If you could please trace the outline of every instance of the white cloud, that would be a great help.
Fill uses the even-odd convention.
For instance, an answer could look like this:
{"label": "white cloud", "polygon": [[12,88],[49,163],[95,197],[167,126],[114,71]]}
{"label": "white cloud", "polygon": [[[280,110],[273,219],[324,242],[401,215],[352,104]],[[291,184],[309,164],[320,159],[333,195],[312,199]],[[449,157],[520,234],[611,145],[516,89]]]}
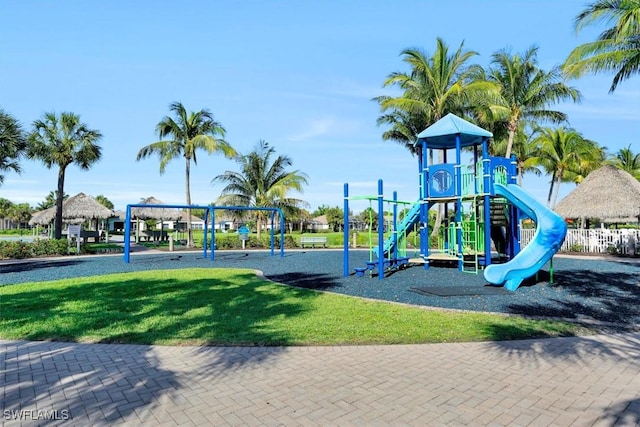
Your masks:
{"label": "white cloud", "polygon": [[[348,181],[349,188],[377,188],[377,180],[372,180],[370,181]],[[326,182],[321,185],[328,186],[332,187],[343,188],[344,182],[332,181],[334,182]]]}
{"label": "white cloud", "polygon": [[347,134],[352,133],[359,128],[357,121],[353,120],[343,120],[332,117],[325,117],[312,120],[306,124],[304,130],[289,136],[286,139],[293,142],[301,142],[311,140],[321,136],[334,135],[343,137]]}
{"label": "white cloud", "polygon": [[46,196],[48,195],[49,191],[45,190],[29,189],[15,189],[5,190],[7,189],[0,191],[0,197],[7,199],[14,203],[27,203],[32,206],[34,206],[45,200]]}
{"label": "white cloud", "polygon": [[563,111],[567,113],[570,118],[577,117],[584,119],[613,120],[628,121],[636,121],[640,120],[640,107],[637,109],[630,109],[627,105],[614,102],[602,102],[600,103],[591,103],[587,105],[569,104],[562,106]]}
{"label": "white cloud", "polygon": [[364,99],[368,101],[375,97],[386,95],[391,96],[396,96],[400,94],[399,90],[395,88],[383,88],[380,83],[376,86],[370,85],[364,85],[355,81],[343,79],[343,80],[333,82],[333,85],[329,87],[329,91],[337,95],[359,98]]}
{"label": "white cloud", "polygon": [[333,130],[335,123],[335,119],[325,118],[323,119],[318,119],[313,121],[307,126],[305,130],[293,135],[289,136],[287,139],[294,142],[299,142],[315,138],[316,137],[325,135],[329,133]]}
{"label": "white cloud", "polygon": [[567,102],[560,105],[562,111],[568,113],[571,119],[575,118],[588,119],[609,120],[640,121],[640,92],[631,81],[621,83],[613,94],[608,92],[611,81],[611,77],[601,76],[589,76],[580,80],[576,86],[581,92],[583,96],[582,103],[578,104]]}
{"label": "white cloud", "polygon": [[22,186],[26,186],[40,184],[41,182],[42,181],[31,179],[31,180],[19,178],[5,178],[4,183],[4,184],[9,185]]}

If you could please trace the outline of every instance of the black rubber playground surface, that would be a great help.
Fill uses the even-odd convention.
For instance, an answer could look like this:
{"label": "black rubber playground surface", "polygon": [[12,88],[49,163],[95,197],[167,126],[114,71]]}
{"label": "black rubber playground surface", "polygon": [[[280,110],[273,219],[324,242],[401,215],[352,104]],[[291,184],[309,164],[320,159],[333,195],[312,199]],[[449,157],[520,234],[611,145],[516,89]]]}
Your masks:
{"label": "black rubber playground surface", "polygon": [[[373,277],[343,276],[343,255],[340,250],[288,250],[284,257],[272,256],[266,251],[216,251],[214,262],[203,258],[201,252],[145,253],[132,254],[130,263],[126,264],[121,256],[85,256],[43,260],[36,259],[18,262],[3,262],[0,266],[0,285],[155,269],[200,268],[248,268],[261,270],[267,278],[283,283],[306,288],[369,298],[426,306],[487,312],[496,312],[591,321],[613,322],[622,327],[640,326],[640,262],[636,259],[613,258],[603,259],[556,257],[554,261],[554,282],[549,284],[548,264],[538,276],[538,281],[530,280],[514,292],[487,286],[481,274],[463,273],[452,267],[432,267],[427,271],[420,264],[394,272],[383,280]],[[351,273],[354,267],[364,267],[369,254],[364,251],[352,251],[350,255]]]}

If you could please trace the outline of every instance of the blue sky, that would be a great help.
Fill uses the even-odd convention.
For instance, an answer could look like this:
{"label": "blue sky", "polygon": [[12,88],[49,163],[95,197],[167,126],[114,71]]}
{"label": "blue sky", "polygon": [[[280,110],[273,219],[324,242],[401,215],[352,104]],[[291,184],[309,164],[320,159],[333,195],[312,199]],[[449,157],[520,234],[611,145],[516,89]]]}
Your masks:
{"label": "blue sky", "polygon": [[[399,52],[414,46],[432,54],[439,36],[455,51],[462,41],[466,49],[478,52],[474,62],[487,67],[492,53],[504,48],[520,53],[537,44],[539,65],[546,70],[561,63],[576,45],[593,40],[602,28],[587,29],[576,36],[571,23],[588,2],[575,0],[457,0],[446,2],[397,0],[392,2],[352,1],[115,1],[5,1],[0,4],[0,107],[18,119],[26,129],[45,112],[73,111],[92,128],[102,131],[103,160],[85,172],[72,165],[66,170],[65,193],[105,194],[119,209],[151,195],[167,203],[184,203],[184,160],[176,159],[160,176],[156,157],[136,162],[138,149],[157,140],[154,127],[168,112],[169,103],[180,100],[191,111],[208,108],[227,130],[226,139],[239,151],[246,154],[262,139],[293,159],[294,167],[308,174],[309,183],[302,197],[314,208],[320,205],[341,206],[343,182],[349,182],[352,194],[375,195],[377,178],[382,178],[389,195],[395,189],[402,200],[417,200],[417,160],[398,144],[381,140],[382,129],[375,124],[380,111],[371,98],[390,92],[381,85],[388,73],[406,70]],[[583,103],[557,106],[569,115],[570,126],[614,152],[631,144],[633,151],[640,151],[640,80],[637,76],[622,83],[613,95],[608,94],[611,76],[601,75],[570,82],[583,93]],[[44,168],[41,163],[23,160],[23,174],[8,173],[0,190],[0,198],[37,205],[56,187],[57,170]],[[190,178],[193,204],[207,204],[219,197],[221,186],[211,186],[211,178],[227,170],[237,170],[234,161],[201,153]],[[549,177],[525,176],[524,188],[542,201],[546,197]],[[574,186],[562,184],[560,198]]]}

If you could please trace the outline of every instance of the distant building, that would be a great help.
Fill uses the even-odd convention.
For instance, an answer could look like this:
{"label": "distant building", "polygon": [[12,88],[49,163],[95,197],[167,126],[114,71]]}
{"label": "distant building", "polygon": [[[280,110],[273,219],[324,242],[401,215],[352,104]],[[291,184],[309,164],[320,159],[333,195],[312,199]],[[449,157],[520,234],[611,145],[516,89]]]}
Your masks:
{"label": "distant building", "polygon": [[321,215],[314,218],[306,224],[307,228],[306,231],[315,232],[326,230],[330,230],[330,226],[327,220],[326,215]]}

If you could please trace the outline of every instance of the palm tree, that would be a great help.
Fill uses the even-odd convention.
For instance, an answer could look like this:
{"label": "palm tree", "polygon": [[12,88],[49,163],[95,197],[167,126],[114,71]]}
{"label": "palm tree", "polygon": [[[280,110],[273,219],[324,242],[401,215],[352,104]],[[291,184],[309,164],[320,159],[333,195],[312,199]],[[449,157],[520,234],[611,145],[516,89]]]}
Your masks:
{"label": "palm tree", "polygon": [[344,210],[338,206],[328,208],[325,214],[326,218],[331,230],[336,231],[340,231],[344,229]]}
{"label": "palm tree", "polygon": [[[431,58],[428,54],[418,49],[406,49],[402,51],[403,59],[411,68],[410,73],[397,72],[391,73],[383,83],[383,87],[398,87],[404,92],[398,97],[382,96],[372,99],[378,102],[383,115],[378,118],[378,124],[389,124],[392,128],[383,134],[383,139],[399,142],[415,154],[417,134],[449,113],[464,115],[473,99],[487,98],[496,88],[494,84],[482,79],[475,78],[481,71],[479,66],[467,64],[477,53],[473,51],[465,51],[463,42],[452,55],[444,41],[438,37],[434,54]],[[437,219],[432,234],[438,235],[442,214],[440,204]]]}
{"label": "palm tree", "polygon": [[394,110],[380,116],[377,120],[377,125],[387,125],[391,128],[383,132],[382,137],[383,141],[394,141],[399,143],[409,150],[414,155],[418,155],[418,148],[415,143],[418,135],[422,130],[426,129],[429,125],[425,116],[417,114],[412,114],[408,112],[400,110]]}
{"label": "palm tree", "polygon": [[[45,210],[49,208],[53,207],[56,205],[57,195],[57,191],[50,191],[48,195],[46,196],[45,200],[41,202],[36,205],[36,210],[39,211]],[[69,198],[68,194],[64,194],[63,197],[63,201]]]}
{"label": "palm tree", "polygon": [[[604,149],[595,142],[584,138],[579,132],[570,128],[562,127],[557,129],[545,128],[538,128],[536,142],[540,144],[541,150],[539,158],[540,165],[552,176],[547,204],[554,208],[557,202],[558,195],[561,182],[580,182],[584,176],[602,165],[604,158]],[[554,190],[553,205],[551,201]]]}
{"label": "palm tree", "polygon": [[[32,210],[28,203],[22,203],[18,204],[14,204],[9,208],[7,217],[12,221],[17,224],[18,228],[22,230],[22,225],[28,222],[31,218],[31,214]],[[22,234],[22,231],[19,233]]]}
{"label": "palm tree", "polygon": [[512,155],[513,143],[521,121],[528,120],[534,122],[542,120],[547,120],[557,124],[567,120],[566,114],[549,108],[552,104],[570,99],[577,103],[582,99],[578,90],[564,84],[559,68],[555,67],[547,73],[537,67],[537,47],[531,47],[522,55],[512,54],[505,50],[498,51],[492,55],[491,65],[486,78],[500,86],[501,101],[494,107],[497,117],[504,120],[508,133],[508,141],[504,156],[508,158]]}
{"label": "palm tree", "polygon": [[114,205],[113,204],[106,196],[102,195],[97,195],[95,198],[96,201],[107,208],[112,210],[114,209]]}
{"label": "palm tree", "polygon": [[[183,105],[179,102],[172,102],[169,107],[170,111],[174,113],[174,117],[165,116],[155,127],[161,141],[155,142],[140,149],[135,160],[146,158],[154,154],[158,154],[160,161],[160,174],[164,173],[166,166],[171,160],[181,157],[185,158],[185,182],[186,204],[191,206],[190,181],[191,162],[197,166],[197,157],[195,153],[199,150],[205,150],[208,154],[221,153],[228,158],[234,157],[237,153],[230,144],[223,139],[226,132],[222,125],[214,119],[213,114],[206,109],[188,113]],[[188,212],[187,219],[188,246],[193,247],[193,241],[190,212]]]}
{"label": "palm tree", "polygon": [[301,232],[303,232],[305,227],[304,226],[311,218],[311,214],[305,209],[301,208],[293,211],[287,215],[287,226],[290,234],[297,228]]}
{"label": "palm tree", "polygon": [[[523,185],[523,178],[525,173],[532,173],[539,177],[542,173],[539,167],[541,150],[540,146],[536,140],[537,128],[532,128],[521,123],[520,128],[516,134],[513,143],[512,152],[516,157],[517,178],[519,187]],[[508,143],[508,137],[497,139],[491,144],[493,155],[500,156],[504,156]]]}
{"label": "palm tree", "polygon": [[98,130],[91,129],[81,121],[79,116],[70,112],[63,112],[59,116],[52,112],[44,114],[43,118],[33,122],[33,130],[29,136],[29,146],[27,154],[29,158],[41,160],[47,168],[58,167],[58,174],[56,200],[56,212],[54,226],[54,238],[60,239],[62,235],[62,207],[64,191],[64,185],[66,168],[71,164],[75,164],[84,170],[88,170],[96,162],[100,160],[101,154],[101,147],[96,143],[103,137]]}
{"label": "palm tree", "polygon": [[640,72],[640,0],[598,0],[592,3],[575,18],[574,25],[576,32],[591,24],[599,22],[613,23],[614,25],[601,33],[596,41],[587,43],[577,47],[571,52],[563,65],[563,70],[569,77],[580,77],[585,74],[590,73],[611,72],[615,73],[608,93],[613,93],[621,82]]}
{"label": "palm tree", "polygon": [[0,109],[0,184],[4,182],[4,172],[11,170],[19,174],[21,170],[18,160],[25,152],[27,144],[23,131],[19,122],[4,110]]}
{"label": "palm tree", "polygon": [[391,73],[383,83],[383,87],[398,87],[404,92],[398,97],[382,96],[372,99],[379,103],[382,114],[378,119],[378,124],[389,124],[392,128],[383,134],[383,139],[394,140],[406,146],[413,152],[417,134],[449,113],[463,115],[471,99],[481,94],[485,95],[495,88],[492,84],[474,77],[479,71],[479,66],[467,64],[477,52],[463,50],[463,42],[453,54],[449,54],[449,48],[443,40],[438,37],[434,55],[430,57],[424,52],[418,49],[406,49],[402,51],[403,61],[411,67],[410,73],[397,72]]}
{"label": "palm tree", "polygon": [[609,158],[608,163],[612,164],[617,167],[627,172],[633,176],[640,181],[640,153],[634,153],[631,149],[631,144],[628,147],[620,149],[620,150]]}
{"label": "palm tree", "polygon": [[8,225],[7,222],[10,210],[15,205],[9,200],[4,198],[0,198],[0,229],[6,229]]}
{"label": "palm tree", "polygon": [[[288,167],[292,166],[292,161],[287,155],[279,155],[273,159],[276,150],[265,141],[261,140],[253,151],[246,155],[237,155],[236,160],[240,166],[240,172],[228,171],[213,178],[212,183],[220,182],[226,184],[222,191],[217,203],[225,206],[270,207],[277,207],[282,209],[285,215],[297,209],[307,206],[306,201],[288,196],[290,191],[303,192],[303,185],[307,184],[307,175],[297,170],[289,171]],[[256,211],[257,231],[259,237],[262,226],[262,222],[266,217],[266,213],[262,211]]]}

